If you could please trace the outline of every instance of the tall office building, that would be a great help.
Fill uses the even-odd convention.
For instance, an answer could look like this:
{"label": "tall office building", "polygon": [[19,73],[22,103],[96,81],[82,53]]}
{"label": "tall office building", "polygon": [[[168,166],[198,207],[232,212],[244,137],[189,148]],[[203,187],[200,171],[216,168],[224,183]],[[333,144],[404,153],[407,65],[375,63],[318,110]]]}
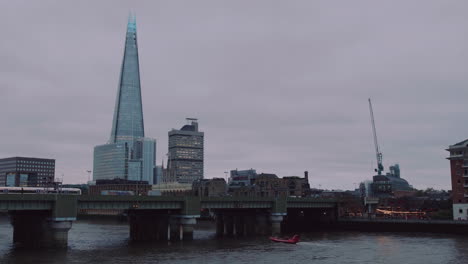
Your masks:
{"label": "tall office building", "polygon": [[142,105],[139,68],[136,25],[136,21],[134,16],[130,16],[127,26],[124,54],[122,64],[110,138],[107,144],[99,145],[94,148],[93,180],[114,179],[118,179],[142,181],[146,181],[150,184],[153,184],[156,155],[156,139],[145,138]]}
{"label": "tall office building", "polygon": [[9,158],[0,159],[0,186],[34,186],[32,187],[40,186],[42,187],[53,186],[55,175],[55,160],[53,159],[32,158],[26,157],[11,157]]}
{"label": "tall office building", "polygon": [[198,123],[197,119],[191,118],[187,118],[188,124],[183,126],[179,131],[174,129],[168,132],[169,140],[169,149],[167,169],[177,182],[182,183],[191,183],[196,180],[203,179],[204,133],[198,130]]}

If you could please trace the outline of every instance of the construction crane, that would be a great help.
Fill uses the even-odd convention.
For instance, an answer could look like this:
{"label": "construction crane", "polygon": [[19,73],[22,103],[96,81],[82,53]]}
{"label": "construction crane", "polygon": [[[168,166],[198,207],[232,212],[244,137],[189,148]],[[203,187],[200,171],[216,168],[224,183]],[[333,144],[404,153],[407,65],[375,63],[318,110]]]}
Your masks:
{"label": "construction crane", "polygon": [[377,169],[375,169],[378,175],[382,175],[381,174],[384,169],[382,162],[382,154],[379,147],[377,139],[377,135],[376,130],[374,118],[372,104],[371,105],[371,100],[369,97],[368,102],[369,100],[369,106],[371,121],[373,133],[374,142],[376,154],[377,164]]}

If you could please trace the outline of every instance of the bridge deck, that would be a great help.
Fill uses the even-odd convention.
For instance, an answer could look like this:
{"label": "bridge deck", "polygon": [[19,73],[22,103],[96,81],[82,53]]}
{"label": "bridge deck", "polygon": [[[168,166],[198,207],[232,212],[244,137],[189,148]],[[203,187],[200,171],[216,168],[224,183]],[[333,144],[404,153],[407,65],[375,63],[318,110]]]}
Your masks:
{"label": "bridge deck", "polygon": [[0,210],[52,210],[55,202],[57,198],[57,196],[53,194],[0,194]]}
{"label": "bridge deck", "polygon": [[78,198],[78,209],[117,209],[117,210],[134,209],[183,209],[185,201],[185,197],[175,197],[153,196],[105,196],[99,195],[95,196],[87,195],[83,195]]}
{"label": "bridge deck", "polygon": [[75,195],[45,194],[0,194],[0,210],[56,210],[62,207],[71,207],[73,203],[76,209],[98,209],[102,210],[111,209],[121,210],[134,209],[155,209],[182,210],[181,213],[186,214],[199,214],[200,209],[272,209],[273,212],[286,213],[287,208],[331,208],[336,207],[337,201],[333,199],[301,198],[286,197],[275,198],[253,197],[204,197],[186,196],[182,197],[156,196],[116,196],[94,195],[83,195],[79,196]]}

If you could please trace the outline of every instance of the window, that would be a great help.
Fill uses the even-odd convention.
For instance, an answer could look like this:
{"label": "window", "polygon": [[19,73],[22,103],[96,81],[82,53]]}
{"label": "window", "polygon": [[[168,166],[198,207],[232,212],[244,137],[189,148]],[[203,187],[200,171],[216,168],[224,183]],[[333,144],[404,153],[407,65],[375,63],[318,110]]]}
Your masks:
{"label": "window", "polygon": [[464,212],[463,211],[462,209],[459,209],[459,212],[460,214]]}

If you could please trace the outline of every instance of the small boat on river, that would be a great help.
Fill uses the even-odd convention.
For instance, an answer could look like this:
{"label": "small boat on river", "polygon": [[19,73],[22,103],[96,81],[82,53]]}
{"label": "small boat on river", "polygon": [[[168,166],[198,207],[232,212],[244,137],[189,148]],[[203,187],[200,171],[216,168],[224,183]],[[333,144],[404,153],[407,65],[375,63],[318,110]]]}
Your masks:
{"label": "small boat on river", "polygon": [[294,244],[298,243],[300,239],[299,234],[298,236],[297,234],[292,237],[287,239],[283,239],[275,237],[269,237],[270,240],[276,242],[286,243],[290,244]]}

